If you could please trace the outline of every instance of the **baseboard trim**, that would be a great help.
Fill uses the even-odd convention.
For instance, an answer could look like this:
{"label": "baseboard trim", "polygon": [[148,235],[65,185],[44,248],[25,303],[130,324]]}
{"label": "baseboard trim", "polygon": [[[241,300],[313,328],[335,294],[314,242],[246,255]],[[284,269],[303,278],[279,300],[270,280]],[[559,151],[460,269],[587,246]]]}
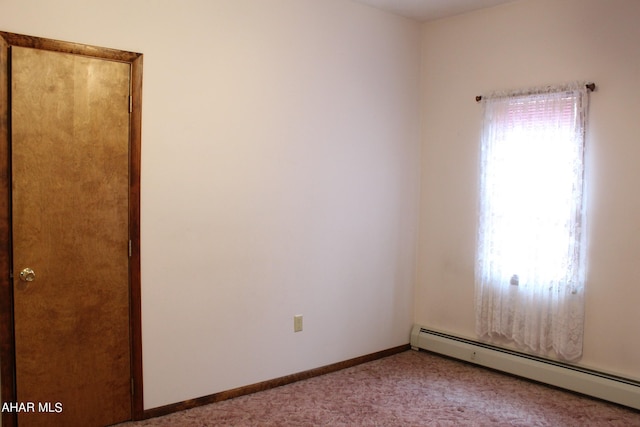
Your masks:
{"label": "baseboard trim", "polygon": [[254,384],[216,393],[206,396],[175,403],[155,408],[144,410],[142,419],[147,419],[166,415],[177,412],[250,394],[274,388],[299,381],[323,375],[386,357],[406,351],[410,349],[410,344],[407,344],[396,347],[317,368]]}

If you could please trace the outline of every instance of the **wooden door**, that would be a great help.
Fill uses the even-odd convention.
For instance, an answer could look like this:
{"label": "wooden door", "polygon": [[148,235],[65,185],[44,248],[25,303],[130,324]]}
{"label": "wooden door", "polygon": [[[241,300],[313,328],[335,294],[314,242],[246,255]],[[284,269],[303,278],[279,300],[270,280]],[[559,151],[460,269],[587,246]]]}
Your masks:
{"label": "wooden door", "polygon": [[18,413],[18,426],[101,426],[132,419],[131,395],[132,391],[129,277],[129,176],[130,64],[78,55],[13,46],[11,50],[11,150],[13,278],[15,345],[15,376],[17,401],[34,403]]}

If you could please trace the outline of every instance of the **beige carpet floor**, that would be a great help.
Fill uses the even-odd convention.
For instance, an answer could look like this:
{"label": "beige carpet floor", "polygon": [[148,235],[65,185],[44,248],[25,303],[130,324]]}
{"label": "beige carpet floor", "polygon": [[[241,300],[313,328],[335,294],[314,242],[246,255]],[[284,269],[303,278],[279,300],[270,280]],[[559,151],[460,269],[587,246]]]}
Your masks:
{"label": "beige carpet floor", "polygon": [[182,427],[229,426],[513,426],[640,426],[640,412],[635,410],[539,384],[426,352],[407,351],[396,355],[350,368],[273,389],[148,420],[121,424],[120,427],[152,427],[177,426]]}

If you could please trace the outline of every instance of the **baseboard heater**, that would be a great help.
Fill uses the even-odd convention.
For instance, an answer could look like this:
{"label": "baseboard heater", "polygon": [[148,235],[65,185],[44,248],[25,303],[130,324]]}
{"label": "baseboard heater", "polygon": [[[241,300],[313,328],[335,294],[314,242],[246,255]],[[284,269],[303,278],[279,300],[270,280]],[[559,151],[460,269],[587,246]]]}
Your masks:
{"label": "baseboard heater", "polygon": [[608,401],[640,410],[640,382],[531,355],[427,329],[418,325],[413,326],[410,343],[413,350],[421,349],[444,355],[554,386]]}

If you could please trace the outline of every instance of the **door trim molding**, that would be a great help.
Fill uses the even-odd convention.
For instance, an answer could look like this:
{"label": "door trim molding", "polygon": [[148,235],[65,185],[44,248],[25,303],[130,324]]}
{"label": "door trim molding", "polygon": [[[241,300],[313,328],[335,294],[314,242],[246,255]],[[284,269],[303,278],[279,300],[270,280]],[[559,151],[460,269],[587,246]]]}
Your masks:
{"label": "door trim molding", "polygon": [[[12,262],[11,257],[11,192],[10,137],[11,133],[10,108],[10,46],[34,48],[43,50],[81,55],[102,59],[124,62],[131,64],[131,83],[132,109],[130,119],[130,141],[129,236],[131,243],[131,254],[129,263],[130,315],[132,391],[131,395],[132,411],[132,420],[142,419],[144,415],[142,353],[141,291],[140,254],[140,197],[142,80],[143,54],[137,53],[5,32],[0,31],[0,360],[1,396],[2,402],[16,402],[14,317],[13,312],[13,285],[10,276]],[[16,426],[17,422],[17,414],[4,412],[2,416],[2,425],[6,427]]]}

